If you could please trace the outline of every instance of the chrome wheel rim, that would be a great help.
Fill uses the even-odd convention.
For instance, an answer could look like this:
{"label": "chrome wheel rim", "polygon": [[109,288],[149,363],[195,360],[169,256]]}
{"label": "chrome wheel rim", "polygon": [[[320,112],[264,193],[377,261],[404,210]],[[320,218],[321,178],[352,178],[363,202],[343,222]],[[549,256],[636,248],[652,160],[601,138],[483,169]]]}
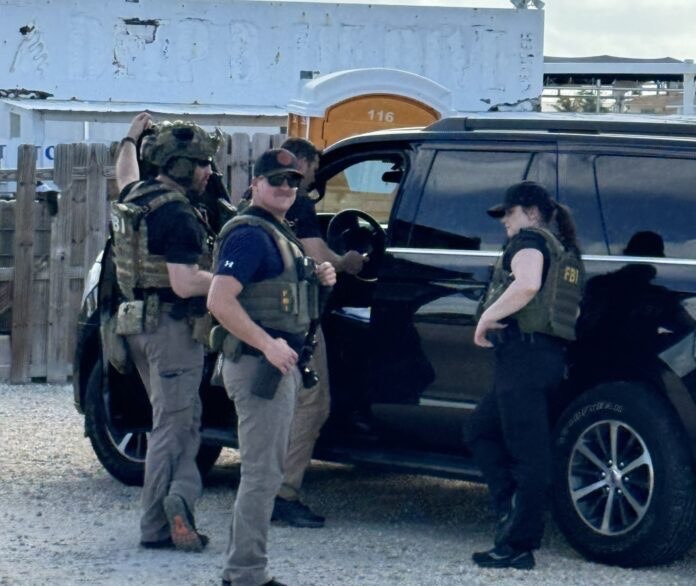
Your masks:
{"label": "chrome wheel rim", "polygon": [[[116,428],[106,415],[106,432],[109,440],[119,455],[128,461],[144,465],[149,436],[149,432],[141,431],[121,431]],[[103,393],[105,414],[108,413],[109,395],[108,391]]]}
{"label": "chrome wheel rim", "polygon": [[648,510],[654,490],[654,469],[650,454],[644,441],[634,429],[622,422],[614,420],[604,420],[594,424],[583,432],[574,445],[570,456],[567,474],[569,493],[576,512],[586,525],[598,533],[607,536],[615,536],[628,532],[640,523]]}

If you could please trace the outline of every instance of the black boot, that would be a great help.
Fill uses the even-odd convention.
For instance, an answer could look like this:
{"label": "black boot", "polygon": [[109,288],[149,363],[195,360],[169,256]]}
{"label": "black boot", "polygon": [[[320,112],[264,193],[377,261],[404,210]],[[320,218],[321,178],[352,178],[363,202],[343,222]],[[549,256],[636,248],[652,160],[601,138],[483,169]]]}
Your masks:
{"label": "black boot", "polygon": [[282,522],[295,527],[312,528],[319,528],[324,526],[326,519],[322,516],[312,512],[310,508],[299,500],[288,500],[280,497],[275,497],[274,506],[271,520]]}
{"label": "black boot", "polygon": [[501,545],[484,552],[477,552],[472,555],[472,559],[479,567],[486,568],[512,568],[524,570],[530,570],[534,567],[535,563],[534,557],[532,551],[518,550],[508,545]]}

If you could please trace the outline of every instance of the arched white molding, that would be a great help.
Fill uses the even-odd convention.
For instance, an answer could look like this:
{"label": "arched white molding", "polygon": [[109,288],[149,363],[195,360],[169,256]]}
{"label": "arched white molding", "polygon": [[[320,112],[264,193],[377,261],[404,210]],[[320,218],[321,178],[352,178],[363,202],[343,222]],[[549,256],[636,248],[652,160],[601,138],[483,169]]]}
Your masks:
{"label": "arched white molding", "polygon": [[389,94],[402,96],[419,101],[439,112],[442,117],[451,116],[456,114],[451,105],[452,97],[449,89],[425,77],[402,70],[383,68],[366,68],[341,71],[320,76],[305,83],[300,92],[300,96],[290,101],[288,111],[295,114],[312,117],[324,117],[326,110],[333,105],[354,97],[369,94]]}

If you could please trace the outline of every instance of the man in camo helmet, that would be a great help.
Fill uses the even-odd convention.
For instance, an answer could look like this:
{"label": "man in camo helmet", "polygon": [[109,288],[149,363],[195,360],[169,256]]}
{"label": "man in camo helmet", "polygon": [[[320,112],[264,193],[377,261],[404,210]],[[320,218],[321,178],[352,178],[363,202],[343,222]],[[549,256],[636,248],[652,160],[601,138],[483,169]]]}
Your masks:
{"label": "man in camo helmet", "polygon": [[162,173],[188,188],[193,177],[193,169],[191,162],[202,161],[212,162],[212,158],[217,151],[222,138],[220,131],[216,129],[214,134],[209,133],[199,126],[193,123],[178,120],[173,122],[166,121],[160,124],[151,126],[152,131],[143,138],[141,146],[141,158],[158,168]]}
{"label": "man in camo helmet", "polygon": [[[205,313],[205,300],[212,278],[209,268],[211,229],[195,205],[212,174],[211,163],[219,144],[219,134],[210,134],[195,124],[178,121],[154,127],[149,113],[141,113],[135,117],[126,137],[122,140],[116,164],[116,178],[121,197],[112,206],[113,251],[119,288],[124,299],[118,307],[116,331],[125,336],[129,352],[146,389],[152,408],[153,425],[146,456],[139,543],[146,548],[174,548],[187,551],[201,551],[209,540],[197,531],[194,520],[194,507],[203,487],[196,463],[200,442],[201,399],[198,392],[203,370],[204,346],[193,338],[193,321]],[[143,159],[153,165],[155,176],[141,181],[137,153],[139,141]]]}

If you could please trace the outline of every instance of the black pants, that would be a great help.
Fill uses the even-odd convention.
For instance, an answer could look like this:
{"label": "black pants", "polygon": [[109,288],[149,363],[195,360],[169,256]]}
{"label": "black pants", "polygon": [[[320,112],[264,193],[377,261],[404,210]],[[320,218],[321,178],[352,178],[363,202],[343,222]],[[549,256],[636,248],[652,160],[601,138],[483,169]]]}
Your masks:
{"label": "black pants", "polygon": [[549,494],[551,471],[551,442],[547,404],[549,393],[557,388],[563,377],[565,361],[565,345],[562,340],[550,336],[522,334],[510,325],[509,329],[498,335],[495,348],[495,377],[493,390],[484,396],[472,416],[469,431],[470,447],[489,487],[493,505],[499,519],[495,545],[508,545],[524,551],[539,548],[543,533],[545,509]]}

